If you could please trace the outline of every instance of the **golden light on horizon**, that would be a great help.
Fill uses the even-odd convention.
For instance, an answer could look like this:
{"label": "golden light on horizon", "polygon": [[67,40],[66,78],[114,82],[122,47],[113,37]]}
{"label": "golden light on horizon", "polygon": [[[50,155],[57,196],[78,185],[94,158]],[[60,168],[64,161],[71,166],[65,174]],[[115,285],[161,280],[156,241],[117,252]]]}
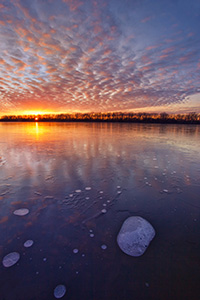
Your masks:
{"label": "golden light on horizon", "polygon": [[43,111],[31,110],[29,111],[24,111],[19,114],[24,115],[35,115],[35,116],[47,114],[51,114],[52,112]]}

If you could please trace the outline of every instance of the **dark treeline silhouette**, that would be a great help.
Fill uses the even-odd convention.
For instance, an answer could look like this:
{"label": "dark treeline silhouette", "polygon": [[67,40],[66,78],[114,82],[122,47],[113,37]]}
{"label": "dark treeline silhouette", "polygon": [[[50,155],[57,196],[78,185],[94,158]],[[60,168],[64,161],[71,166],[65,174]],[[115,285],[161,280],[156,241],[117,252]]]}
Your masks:
{"label": "dark treeline silhouette", "polygon": [[65,113],[59,114],[52,114],[30,115],[6,115],[1,117],[0,121],[27,122],[58,122],[63,122],[76,121],[83,122],[81,121],[96,122],[132,122],[155,123],[185,123],[200,124],[200,114],[193,112],[186,114],[168,114],[164,112],[159,114],[155,113],[137,113],[115,112],[101,113],[103,112],[95,113],[79,113],[69,114]]}

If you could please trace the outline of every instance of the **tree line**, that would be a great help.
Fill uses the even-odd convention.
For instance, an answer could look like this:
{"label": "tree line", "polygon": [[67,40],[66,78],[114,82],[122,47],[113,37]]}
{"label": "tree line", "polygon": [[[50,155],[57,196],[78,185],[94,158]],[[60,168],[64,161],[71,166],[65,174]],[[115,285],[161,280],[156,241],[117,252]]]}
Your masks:
{"label": "tree line", "polygon": [[52,121],[61,122],[72,121],[105,122],[132,122],[155,123],[185,123],[200,124],[200,114],[195,112],[191,112],[187,114],[168,114],[164,112],[159,114],[155,113],[138,113],[128,112],[130,113],[122,112],[110,112],[106,113],[100,112],[98,113],[94,112],[89,113],[76,113],[70,114],[66,113],[58,114],[52,114],[30,115],[6,115],[1,117],[0,121],[8,121],[6,122],[12,121],[16,122],[17,121],[24,122],[22,121],[31,122],[41,122],[39,121],[48,122]]}

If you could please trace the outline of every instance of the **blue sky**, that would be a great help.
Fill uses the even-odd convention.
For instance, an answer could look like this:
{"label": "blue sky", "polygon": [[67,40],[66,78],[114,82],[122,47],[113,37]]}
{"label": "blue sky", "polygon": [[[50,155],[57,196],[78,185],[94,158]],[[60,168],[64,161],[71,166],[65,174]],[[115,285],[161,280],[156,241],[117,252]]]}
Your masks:
{"label": "blue sky", "polygon": [[1,0],[0,5],[0,114],[38,111],[43,112],[106,111],[147,111],[188,112],[193,111],[200,112],[200,2],[196,0],[187,1],[171,0],[126,0],[122,1],[114,0],[109,1],[57,0]]}

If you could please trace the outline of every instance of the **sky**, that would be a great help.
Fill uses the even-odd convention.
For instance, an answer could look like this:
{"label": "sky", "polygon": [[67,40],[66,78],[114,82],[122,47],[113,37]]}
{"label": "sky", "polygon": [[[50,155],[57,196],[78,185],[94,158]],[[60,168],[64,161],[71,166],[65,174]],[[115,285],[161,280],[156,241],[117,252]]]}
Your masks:
{"label": "sky", "polygon": [[200,113],[200,0],[194,0],[59,0],[0,0],[0,115],[39,112],[67,112],[83,112],[132,111],[185,113],[193,111]]}

